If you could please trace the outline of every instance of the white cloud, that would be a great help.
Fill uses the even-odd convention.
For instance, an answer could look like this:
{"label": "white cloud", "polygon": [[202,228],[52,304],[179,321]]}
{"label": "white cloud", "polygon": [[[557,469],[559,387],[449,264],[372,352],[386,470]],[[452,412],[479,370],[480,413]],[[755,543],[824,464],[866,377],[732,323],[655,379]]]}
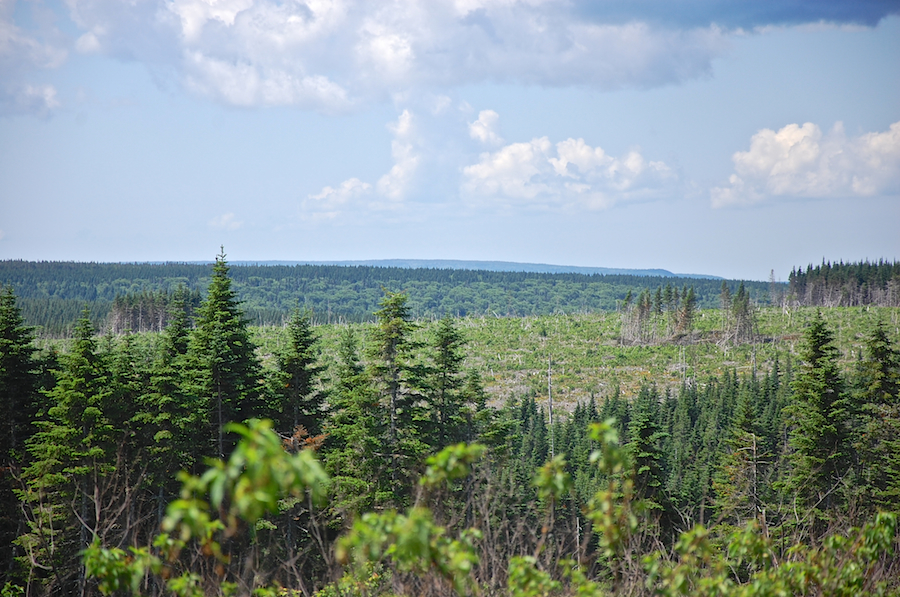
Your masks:
{"label": "white cloud", "polygon": [[239,221],[235,220],[235,214],[231,212],[227,212],[212,219],[209,223],[210,227],[223,230],[234,230],[238,229],[243,225],[243,221]]}
{"label": "white cloud", "polygon": [[395,162],[391,170],[380,178],[377,185],[378,193],[394,202],[399,202],[405,197],[420,162],[420,158],[415,149],[413,139],[413,118],[409,110],[404,110],[396,122],[388,126],[394,136],[392,143],[392,156]]}
{"label": "white cloud", "polygon": [[318,220],[333,219],[349,209],[360,207],[359,200],[369,194],[372,188],[371,184],[363,182],[356,178],[352,178],[343,182],[336,188],[327,185],[319,194],[311,195],[302,203],[302,219]]}
{"label": "white cloud", "polygon": [[75,23],[84,31],[74,46],[81,52],[105,52],[113,56],[142,61],[158,72],[174,72],[189,89],[225,103],[246,106],[290,104],[327,112],[346,110],[364,102],[384,99],[411,89],[431,89],[485,82],[538,84],[552,86],[588,86],[600,89],[665,85],[709,74],[712,62],[726,47],[726,33],[713,26],[680,29],[648,24],[635,20],[610,24],[585,19],[567,0],[453,0],[372,2],[368,0],[130,0],[66,0]]}
{"label": "white cloud", "polygon": [[512,143],[495,152],[482,154],[479,162],[463,169],[463,190],[473,196],[487,197],[501,202],[534,205],[545,207],[560,206],[569,209],[603,209],[622,201],[657,198],[678,180],[675,174],[664,162],[648,161],[637,151],[632,151],[620,158],[609,156],[599,147],[591,147],[581,139],[570,138],[554,145],[545,136],[526,143]]}
{"label": "white cloud", "polygon": [[1,228],[0,230],[0,240],[3,240],[5,237],[5,233]]}
{"label": "white cloud", "polygon": [[413,114],[406,108],[399,116],[397,121],[389,123],[387,127],[393,135],[392,144],[392,155],[395,163],[390,170],[382,176],[374,186],[355,177],[346,180],[336,187],[325,186],[320,193],[308,196],[301,204],[301,219],[314,220],[333,219],[352,212],[359,213],[399,209],[410,192],[410,188],[418,169],[421,158],[416,148],[417,141]]}
{"label": "white cloud", "polygon": [[469,124],[469,131],[470,137],[488,145],[500,145],[504,141],[497,131],[499,120],[499,115],[494,110],[484,110],[479,113],[479,117],[476,121]]}
{"label": "white cloud", "polygon": [[[702,2],[691,10],[641,3],[562,0],[396,0],[385,2],[354,0],[64,0],[74,24],[81,30],[73,45],[76,50],[143,62],[157,73],[174,73],[188,89],[225,103],[244,106],[291,105],[327,112],[343,111],[366,102],[381,100],[411,89],[430,89],[488,82],[556,86],[588,86],[596,89],[643,88],[677,83],[711,74],[711,62],[726,50],[730,33],[743,27],[763,27],[767,24],[829,21],[874,24],[886,14],[897,11],[888,5],[863,9],[805,7],[787,18],[783,9],[753,11],[752,23],[746,20],[747,11],[715,2]],[[0,75],[9,80],[10,63],[27,72],[65,61],[67,43],[47,42],[24,32],[13,23],[14,0],[1,0],[0,5]],[[713,23],[726,23],[730,30]]]}
{"label": "white cloud", "polygon": [[729,179],[729,186],[712,188],[711,197],[713,207],[757,203],[773,197],[791,197],[812,198],[866,196],[888,194],[900,192],[900,122],[896,122],[884,133],[867,133],[855,138],[848,138],[840,122],[827,134],[823,134],[819,127],[812,123],[788,125],[776,132],[765,128],[751,138],[749,151],[735,153],[732,158],[735,165],[735,172]]}
{"label": "white cloud", "polygon": [[326,112],[338,111],[348,105],[345,91],[325,77],[317,76],[298,77],[291,73],[281,70],[268,71],[248,63],[235,63],[211,58],[195,51],[186,57],[185,83],[190,89],[230,104],[241,106],[263,106],[297,105],[303,107],[316,107]]}

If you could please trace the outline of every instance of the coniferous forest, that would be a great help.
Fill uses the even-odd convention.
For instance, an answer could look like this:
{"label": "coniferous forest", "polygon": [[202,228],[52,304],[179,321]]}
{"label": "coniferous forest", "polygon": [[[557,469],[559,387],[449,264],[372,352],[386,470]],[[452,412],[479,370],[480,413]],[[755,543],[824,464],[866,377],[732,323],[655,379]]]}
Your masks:
{"label": "coniferous forest", "polygon": [[[65,295],[63,279],[25,284],[25,266],[0,293],[0,501],[0,586],[6,595],[321,595],[900,595],[900,349],[895,264],[828,265],[793,274],[788,285],[711,281],[621,280],[608,291],[609,304],[569,308],[588,294],[572,295],[566,306],[467,310],[447,308],[453,280],[429,304],[417,284],[383,286],[373,310],[365,313],[368,298],[338,324],[320,319],[301,293],[285,290],[272,312],[295,305],[284,321],[251,319],[242,300],[255,282],[248,277],[239,296],[233,269],[220,254],[199,289],[188,280],[154,287],[121,281],[101,289],[103,310],[94,296],[76,294],[107,283],[88,279]],[[82,303],[57,339],[40,338],[24,304],[39,298],[46,310],[54,300]],[[591,280],[522,275],[506,299],[511,306],[532,288],[534,305]],[[46,311],[44,331],[61,316]],[[31,289],[21,298],[15,282]]]}
{"label": "coniferous forest", "polygon": [[[717,305],[721,280],[712,279],[624,275],[545,274],[541,273],[360,266],[297,265],[242,265],[231,268],[232,285],[248,319],[255,325],[280,325],[287,321],[299,301],[315,323],[371,321],[385,288],[405,291],[413,318],[440,317],[447,312],[456,316],[523,316],[615,310],[628,294],[655,289],[684,292],[693,286],[698,306],[709,308]],[[176,263],[152,264],[0,261],[0,282],[14,286],[23,314],[42,336],[72,336],[75,322],[87,305],[93,325],[102,331],[158,331],[164,327],[178,292],[195,308],[211,282],[210,265]],[[784,285],[748,281],[746,290],[754,299],[768,301],[770,293],[778,301]]]}

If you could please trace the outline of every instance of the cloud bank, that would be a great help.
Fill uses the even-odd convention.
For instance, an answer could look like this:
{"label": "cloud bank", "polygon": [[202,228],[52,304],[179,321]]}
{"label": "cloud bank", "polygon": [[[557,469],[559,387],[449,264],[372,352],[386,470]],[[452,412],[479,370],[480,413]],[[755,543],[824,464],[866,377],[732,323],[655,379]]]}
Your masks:
{"label": "cloud bank", "polygon": [[787,125],[778,131],[763,129],[752,137],[749,151],[735,153],[732,158],[736,172],[729,177],[729,186],[712,188],[711,192],[712,206],[717,207],[752,204],[779,197],[821,198],[830,197],[858,197],[900,193],[900,122],[895,122],[887,131],[867,133],[854,138],[847,137],[840,122],[826,135],[813,123]]}
{"label": "cloud bank", "polygon": [[[68,52],[95,53],[142,62],[161,76],[175,76],[185,88],[222,103],[239,106],[290,106],[337,113],[408,90],[491,82],[556,86],[585,86],[602,90],[655,87],[709,75],[712,61],[726,49],[729,32],[737,28],[822,21],[871,25],[899,9],[896,4],[869,0],[851,3],[828,0],[801,3],[763,2],[751,4],[704,0],[668,4],[649,0],[598,2],[563,0],[398,0],[387,2],[355,0],[66,0],[69,16],[81,34],[73,39],[46,31],[26,32],[13,22],[17,0],[1,0],[0,5],[0,76],[9,83],[0,102],[20,110],[47,111],[56,107],[54,95],[36,81],[26,81],[29,74],[62,63]],[[35,0],[28,3],[33,13],[44,5]]]}
{"label": "cloud bank", "polygon": [[638,20],[678,27],[699,27],[715,24],[722,27],[749,29],[774,25],[793,25],[822,22],[826,23],[874,26],[884,17],[900,12],[900,7],[895,3],[878,0],[855,0],[851,2],[843,0],[733,2],[722,0],[682,0],[678,2],[660,2],[656,0],[605,0],[601,2],[581,1],[573,3],[575,12],[588,19],[614,23]]}

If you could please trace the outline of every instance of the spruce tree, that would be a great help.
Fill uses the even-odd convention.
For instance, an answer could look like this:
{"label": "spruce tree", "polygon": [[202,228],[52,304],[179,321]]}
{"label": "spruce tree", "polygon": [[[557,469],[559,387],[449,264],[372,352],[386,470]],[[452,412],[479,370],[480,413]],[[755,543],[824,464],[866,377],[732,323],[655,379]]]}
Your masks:
{"label": "spruce tree", "polygon": [[857,385],[858,401],[861,405],[861,428],[854,442],[859,449],[863,506],[870,511],[879,508],[896,511],[900,505],[900,353],[888,337],[884,322],[878,321],[866,339],[866,348]]}
{"label": "spruce tree", "polygon": [[207,296],[199,308],[196,327],[192,333],[189,351],[190,365],[193,370],[193,390],[204,405],[203,411],[215,439],[214,446],[215,456],[224,457],[230,450],[231,442],[225,439],[225,426],[230,422],[238,422],[257,416],[261,398],[260,365],[255,353],[255,348],[249,336],[248,325],[232,285],[225,256],[223,252],[217,255]]}
{"label": "spruce tree", "polygon": [[805,334],[805,341],[801,351],[802,361],[793,384],[794,402],[788,409],[792,429],[790,435],[792,469],[791,485],[805,504],[821,514],[820,518],[827,518],[827,513],[841,503],[841,485],[848,473],[853,459],[850,430],[848,426],[851,414],[849,401],[838,367],[838,351],[833,342],[833,336],[823,320],[821,312],[817,313]]}
{"label": "spruce tree", "polygon": [[627,445],[634,469],[635,495],[640,499],[644,499],[653,508],[661,508],[663,499],[664,461],[662,450],[662,441],[669,435],[661,429],[657,419],[657,413],[659,396],[655,388],[644,386],[635,400],[628,428],[629,441]]}
{"label": "spruce tree", "polygon": [[172,475],[172,470],[185,469],[191,472],[197,464],[202,462],[201,456],[209,451],[198,448],[209,444],[209,433],[206,427],[205,406],[191,390],[191,376],[187,358],[190,340],[190,322],[186,306],[187,294],[182,287],[175,293],[168,325],[160,338],[149,373],[148,392],[142,396],[142,408],[147,422],[144,429],[150,462],[148,466],[148,479],[157,492],[157,519],[161,520],[168,500],[175,490],[175,480]]}
{"label": "spruce tree", "polygon": [[411,335],[417,326],[412,322],[406,294],[387,292],[380,304],[381,308],[375,313],[377,320],[371,351],[371,376],[381,396],[383,405],[387,412],[388,427],[384,447],[390,455],[390,476],[392,489],[398,502],[402,503],[409,492],[415,469],[429,449],[424,442],[423,428],[427,422],[426,415],[423,411],[422,382],[422,368],[413,361],[418,344],[412,340]]}
{"label": "spruce tree", "polygon": [[360,361],[358,346],[352,328],[348,327],[341,336],[335,377],[330,395],[330,412],[325,428],[327,438],[326,467],[332,478],[332,508],[341,516],[348,519],[378,504],[392,500],[389,469],[390,461],[384,446],[388,425],[387,411],[382,407],[368,372]]}
{"label": "spruce tree", "polygon": [[745,384],[741,391],[729,433],[724,442],[725,449],[718,469],[715,475],[714,485],[717,495],[716,505],[721,518],[737,526],[741,526],[749,520],[757,518],[762,512],[761,504],[766,470],[771,461],[771,455],[766,451],[763,439],[759,432],[755,404],[756,393],[751,390],[750,384]]}
{"label": "spruce tree", "polygon": [[8,287],[0,290],[0,419],[2,426],[0,433],[0,460],[6,466],[10,458],[16,459],[16,454],[20,454],[25,440],[31,433],[31,421],[34,414],[37,388],[37,364],[34,359],[33,329],[26,325],[17,304],[12,288]]}
{"label": "spruce tree", "polygon": [[75,329],[75,338],[71,352],[63,356],[57,384],[48,395],[53,406],[48,410],[46,420],[38,422],[39,431],[33,435],[28,444],[31,460],[23,475],[26,485],[20,494],[30,530],[16,541],[25,550],[28,560],[37,564],[30,573],[37,578],[41,578],[51,592],[71,589],[76,583],[80,591],[84,590],[85,577],[78,553],[87,547],[98,522],[96,515],[99,508],[96,498],[101,480],[114,469],[110,461],[113,450],[113,428],[105,412],[110,409],[111,385],[108,359],[98,351],[93,329],[86,308]]}
{"label": "spruce tree", "polygon": [[34,433],[33,418],[37,411],[38,365],[34,358],[33,329],[25,325],[12,288],[8,287],[0,290],[0,586],[11,580],[15,566],[13,541],[23,530],[21,511],[13,491],[15,485],[12,474],[21,466],[26,440]]}
{"label": "spruce tree", "polygon": [[466,380],[462,372],[462,364],[464,357],[462,351],[465,341],[449,315],[445,315],[438,324],[432,346],[432,362],[427,381],[428,399],[431,423],[430,443],[433,448],[439,449],[465,439],[466,419],[464,411],[466,395],[463,390]]}
{"label": "spruce tree", "polygon": [[310,435],[318,434],[321,430],[324,411],[324,394],[316,388],[317,379],[323,368],[317,365],[317,338],[313,330],[309,314],[296,309],[293,314],[287,328],[288,336],[288,346],[276,356],[276,370],[272,376],[272,400],[268,415],[274,422],[277,430],[290,434],[299,426],[303,426]]}

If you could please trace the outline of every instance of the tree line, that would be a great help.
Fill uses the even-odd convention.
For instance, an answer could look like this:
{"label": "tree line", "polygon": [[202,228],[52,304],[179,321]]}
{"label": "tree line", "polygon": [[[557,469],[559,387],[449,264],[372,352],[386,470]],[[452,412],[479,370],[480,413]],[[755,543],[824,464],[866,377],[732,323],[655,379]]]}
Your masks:
{"label": "tree line", "polygon": [[[849,595],[898,590],[896,518],[877,514],[900,508],[900,355],[884,324],[873,323],[862,355],[851,370],[841,370],[831,332],[819,316],[809,326],[799,358],[783,357],[758,376],[731,372],[666,392],[646,384],[635,397],[613,392],[579,404],[570,416],[552,418],[530,395],[512,396],[498,408],[490,408],[478,372],[464,369],[465,339],[450,316],[439,320],[423,340],[405,293],[384,293],[369,335],[346,326],[332,373],[325,372],[310,315],[296,310],[287,325],[287,342],[267,364],[259,360],[223,254],[215,263],[206,297],[192,314],[182,293],[162,334],[99,337],[86,314],[79,319],[71,349],[63,354],[37,351],[11,289],[0,292],[0,387],[4,433],[0,523],[4,591],[32,595],[140,594],[223,595],[285,590],[311,595],[380,594],[687,594],[769,594],[767,590],[798,594],[832,594],[829,581]],[[659,302],[683,319],[689,288],[676,299]],[[739,287],[729,317],[737,318],[743,301]]]}
{"label": "tree line", "polygon": [[823,260],[822,264],[814,267],[810,263],[805,270],[801,268],[792,270],[789,280],[788,298],[800,305],[809,306],[861,306],[868,305],[891,306],[900,306],[900,262],[880,260],[874,263],[867,261],[844,263],[830,263]]}
{"label": "tree line", "polygon": [[[717,305],[720,280],[623,275],[552,274],[441,269],[311,265],[281,266],[242,265],[233,268],[230,275],[247,317],[255,324],[280,325],[287,321],[298,298],[316,323],[372,321],[384,288],[403,289],[414,317],[440,317],[447,312],[457,316],[517,316],[618,310],[627,294],[656,289],[693,287],[698,308],[710,308]],[[116,310],[116,301],[135,302],[140,297],[147,310],[161,293],[170,296],[181,287],[190,292],[205,292],[210,282],[208,264],[118,264],[0,261],[0,283],[15,286],[24,315],[47,336],[72,335],[72,323],[86,304],[91,307],[93,325],[104,329],[109,325],[108,316]],[[766,302],[770,286],[760,282],[746,282],[746,288],[756,302]]]}

